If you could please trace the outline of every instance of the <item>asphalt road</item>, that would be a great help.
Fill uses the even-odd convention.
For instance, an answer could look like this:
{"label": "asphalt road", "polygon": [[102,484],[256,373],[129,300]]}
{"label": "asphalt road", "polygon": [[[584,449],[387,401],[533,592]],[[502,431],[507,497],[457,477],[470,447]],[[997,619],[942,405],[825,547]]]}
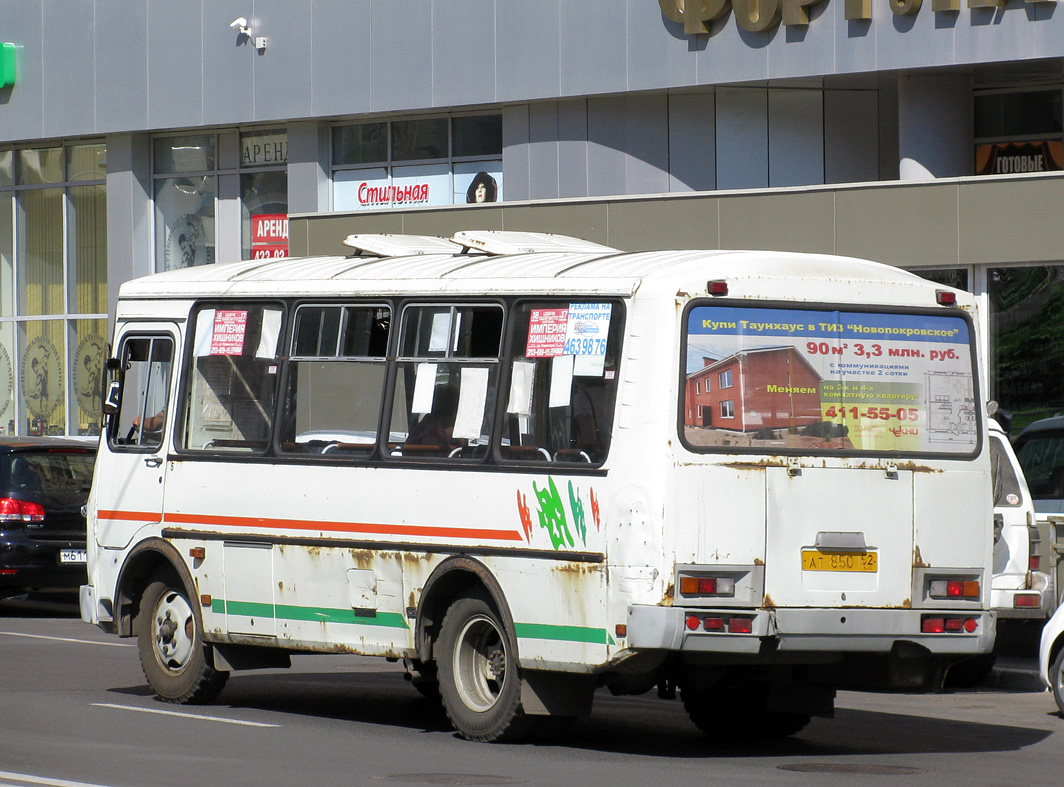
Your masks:
{"label": "asphalt road", "polygon": [[981,690],[929,695],[840,694],[835,719],[818,719],[792,740],[737,746],[718,743],[703,736],[688,722],[680,703],[642,697],[597,696],[593,716],[551,737],[519,745],[472,744],[454,735],[440,710],[404,683],[401,667],[379,660],[348,656],[296,656],[291,670],[235,673],[217,704],[194,707],[155,702],[145,685],[133,641],[113,638],[80,621],[72,604],[6,602],[0,606],[0,785],[144,787],[186,785],[314,785],[443,784],[624,785],[630,784],[815,785],[953,784],[978,785],[1055,784],[1064,758],[1064,722],[1047,692]]}

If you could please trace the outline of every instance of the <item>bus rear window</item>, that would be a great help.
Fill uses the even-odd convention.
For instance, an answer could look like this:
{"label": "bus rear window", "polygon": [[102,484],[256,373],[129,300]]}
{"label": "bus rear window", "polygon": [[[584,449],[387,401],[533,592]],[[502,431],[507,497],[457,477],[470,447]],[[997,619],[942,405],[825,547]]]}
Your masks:
{"label": "bus rear window", "polygon": [[897,313],[770,308],[696,304],[688,311],[682,411],[682,433],[685,444],[693,450],[822,453],[856,452],[926,454],[974,454],[979,446],[970,323],[961,313]]}

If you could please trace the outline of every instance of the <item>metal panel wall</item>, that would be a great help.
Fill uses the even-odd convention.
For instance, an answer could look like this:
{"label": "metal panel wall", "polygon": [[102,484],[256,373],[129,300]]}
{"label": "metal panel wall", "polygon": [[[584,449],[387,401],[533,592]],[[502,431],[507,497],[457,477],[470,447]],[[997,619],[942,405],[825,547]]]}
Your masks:
{"label": "metal panel wall", "polygon": [[473,226],[560,233],[583,237],[627,250],[674,248],[745,248],[818,251],[861,257],[904,267],[949,266],[994,262],[1058,263],[1064,260],[1064,225],[1055,219],[1059,204],[1064,204],[1064,173],[1009,177],[1001,176],[850,186],[828,186],[750,192],[623,197],[497,204],[481,214],[482,206],[462,206],[381,213],[302,215],[291,219],[307,239],[307,251],[312,254],[343,253],[341,239],[352,232],[411,232],[430,223],[435,233],[446,235]]}
{"label": "metal panel wall", "polygon": [[762,188],[768,187],[768,137],[767,92],[759,89],[718,89],[716,103],[716,152],[717,188],[724,189]]}
{"label": "metal panel wall", "polygon": [[[1012,3],[996,8],[972,8],[956,14],[935,11],[926,3],[913,16],[896,15],[886,2],[873,3],[871,20],[845,20],[845,3],[823,0],[809,8],[809,23],[753,33],[740,27],[733,11],[702,35],[687,35],[682,23],[666,20],[656,0],[586,0],[582,2],[491,0],[305,0],[10,0],[4,4],[3,40],[17,43],[18,82],[1,96],[0,141],[133,131],[355,115],[367,112],[418,112],[464,106],[615,95],[627,92],[883,72],[1064,57],[1064,17],[1053,3]],[[237,16],[248,16],[254,36],[267,36],[270,45],[260,53],[228,26]]]}
{"label": "metal panel wall", "polygon": [[870,91],[848,90],[829,90],[824,92],[824,128],[825,150],[824,175],[826,183],[839,183],[873,181],[879,178],[878,140],[880,133],[877,93]]}
{"label": "metal panel wall", "polygon": [[433,105],[440,106],[493,102],[496,98],[494,65],[496,61],[495,0],[436,0],[432,9],[432,59]]}
{"label": "metal panel wall", "polygon": [[822,90],[768,90],[769,142],[768,146],[769,186],[782,187],[805,185],[818,185],[824,183],[824,127]]}
{"label": "metal panel wall", "polygon": [[669,191],[673,192],[713,190],[716,186],[715,135],[715,96],[711,93],[673,95],[669,97]]}

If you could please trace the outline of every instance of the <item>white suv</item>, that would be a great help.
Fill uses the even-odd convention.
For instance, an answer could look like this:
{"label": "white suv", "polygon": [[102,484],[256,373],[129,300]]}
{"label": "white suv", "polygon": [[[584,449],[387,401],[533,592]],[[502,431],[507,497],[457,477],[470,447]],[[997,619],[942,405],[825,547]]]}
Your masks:
{"label": "white suv", "polygon": [[991,604],[1000,618],[1046,618],[1054,605],[1049,575],[1039,570],[1040,541],[1035,518],[1035,507],[1022,470],[1006,434],[996,420],[988,420],[991,452],[994,505],[995,535]]}

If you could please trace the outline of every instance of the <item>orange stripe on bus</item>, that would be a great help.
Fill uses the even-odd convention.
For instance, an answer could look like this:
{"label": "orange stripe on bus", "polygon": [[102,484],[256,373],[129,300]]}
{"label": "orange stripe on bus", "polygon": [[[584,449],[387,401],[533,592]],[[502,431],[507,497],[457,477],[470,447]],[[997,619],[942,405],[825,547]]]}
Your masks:
{"label": "orange stripe on bus", "polygon": [[156,522],[161,521],[161,512],[147,512],[106,510],[100,509],[97,513],[98,519],[102,519],[122,521],[133,521]]}
{"label": "orange stripe on bus", "polygon": [[[523,541],[522,535],[515,531],[428,526],[299,520],[168,513],[163,517],[166,525],[180,524],[206,526],[219,526],[241,528],[266,528],[276,530],[319,531],[324,532],[406,536],[440,537],[483,540]],[[123,520],[158,520],[158,515],[144,512],[99,511],[99,518]]]}

